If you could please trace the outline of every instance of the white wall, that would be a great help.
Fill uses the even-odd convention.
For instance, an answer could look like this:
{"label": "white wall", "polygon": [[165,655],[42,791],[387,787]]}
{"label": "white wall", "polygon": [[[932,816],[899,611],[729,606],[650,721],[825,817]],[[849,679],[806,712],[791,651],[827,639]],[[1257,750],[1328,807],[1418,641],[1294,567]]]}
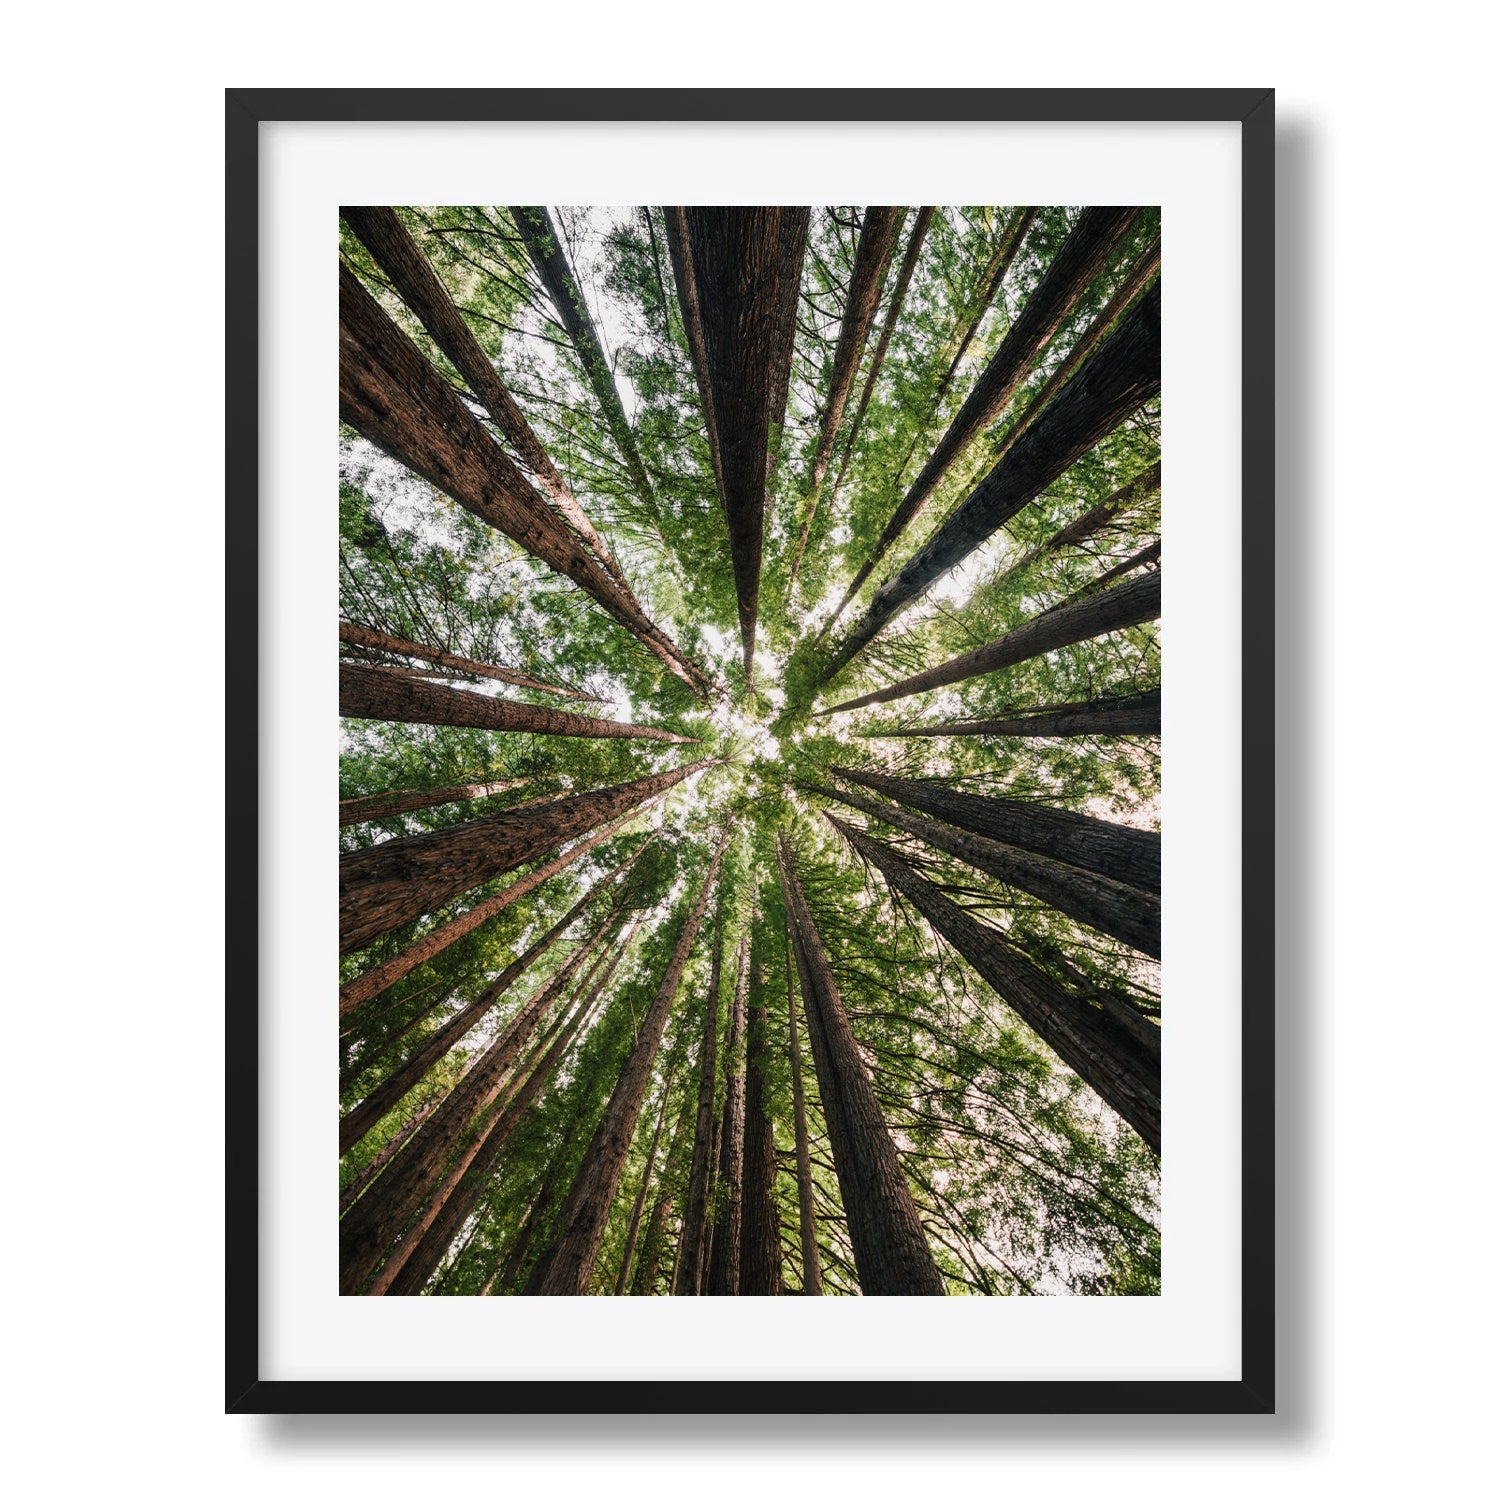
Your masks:
{"label": "white wall", "polygon": [[[6,1100],[12,1207],[39,1227],[10,1237],[8,1362],[25,1493],[329,1497],[395,1489],[679,1493],[692,1486],[895,1491],[1172,1497],[1473,1492],[1478,1488],[1495,1280],[1480,1205],[1493,1185],[1488,1058],[1469,1029],[1495,1000],[1489,955],[1494,746],[1482,711],[1489,675],[1460,652],[1485,629],[1493,586],[1493,147],[1475,8],[1267,4],[1237,12],[1195,4],[923,8],[819,17],[808,4],[756,4],[743,26],[701,6],[654,25],[577,5],[524,16],[509,7],[302,4],[226,10],[198,6],[28,12],[11,59],[5,373],[13,390],[6,461],[12,817],[36,847],[23,863],[12,825],[7,1017],[22,1097]],[[1283,832],[1283,1414],[1273,1419],[710,1420],[230,1419],[220,1414],[219,1023],[220,89],[224,84],[770,83],[1274,84],[1281,119]]]}

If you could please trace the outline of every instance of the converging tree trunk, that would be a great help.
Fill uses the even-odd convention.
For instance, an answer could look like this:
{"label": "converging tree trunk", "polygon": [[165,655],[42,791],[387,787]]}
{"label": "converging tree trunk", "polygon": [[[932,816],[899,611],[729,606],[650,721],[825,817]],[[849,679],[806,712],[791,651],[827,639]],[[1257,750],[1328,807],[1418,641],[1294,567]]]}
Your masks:
{"label": "converging tree trunk", "polygon": [[780,1220],[774,1194],[777,1168],[772,1117],[770,1111],[768,1074],[771,1063],[767,1010],[760,952],[760,930],[758,922],[751,945],[748,998],[748,1025],[746,1051],[745,1127],[739,1279],[739,1296],[782,1295]]}
{"label": "converging tree trunk", "polygon": [[712,1144],[717,1067],[717,1032],[721,990],[723,901],[722,895],[716,909],[708,989],[704,1004],[704,1020],[699,1062],[696,1120],[676,1275],[675,1295],[696,1297],[701,1289],[706,1263],[708,1186],[712,1163]]}
{"label": "converging tree trunk", "polygon": [[741,938],[736,965],[736,980],[726,1040],[724,1067],[726,1086],[720,1144],[718,1210],[706,1294],[716,1296],[734,1296],[739,1294],[741,1225],[743,1208],[742,1180],[745,1116],[745,1067],[744,1038],[748,983],[748,955],[750,936],[748,928]]}
{"label": "converging tree trunk", "polygon": [[595,738],[636,738],[665,743],[698,743],[694,739],[655,728],[507,700],[463,688],[417,679],[388,668],[345,661],[340,664],[340,713],[343,717],[485,729],[494,731]]}
{"label": "converging tree trunk", "polygon": [[967,736],[1050,738],[1080,736],[1159,736],[1161,728],[1161,690],[1153,689],[1142,693],[1087,701],[1059,707],[1047,712],[1021,713],[1002,718],[961,720],[941,724],[872,731],[872,736],[893,738]]}
{"label": "converging tree trunk", "polygon": [[574,796],[524,804],[447,828],[390,840],[344,855],[340,861],[340,953],[353,952],[416,917],[438,909],[454,897],[535,858],[568,839],[616,818],[715,762],[701,760],[665,773]]}
{"label": "converging tree trunk", "polygon": [[626,1295],[645,1205],[649,1195],[653,1172],[664,1127],[678,1058],[674,1055],[663,1085],[661,1103],[642,1175],[642,1179],[633,1206],[627,1229],[627,1236],[614,1286],[614,1296]]}
{"label": "converging tree trunk", "polygon": [[1106,877],[875,802],[869,798],[832,788],[822,788],[798,782],[798,786],[817,795],[833,798],[899,829],[1013,887],[1034,896],[1076,920],[1117,939],[1156,959],[1160,957],[1160,900],[1156,895]]}
{"label": "converging tree trunk", "polygon": [[638,1037],[562,1211],[559,1238],[543,1272],[527,1290],[543,1295],[582,1295],[586,1289],[604,1236],[606,1224],[668,1016],[733,830],[732,821],[724,829],[705,874],[703,885],[690,911],[660,985],[639,1030]]}
{"label": "converging tree trunk", "polygon": [[710,680],[646,614],[634,596],[571,531],[470,412],[459,396],[341,262],[340,267],[340,419],[415,473],[429,481],[555,571],[571,579],[701,697],[709,696]]}
{"label": "converging tree trunk", "polygon": [[1160,282],[1148,289],[1092,357],[909,562],[876,591],[864,616],[834,651],[822,680],[827,681],[883,628],[1135,411],[1156,395],[1160,388]]}
{"label": "converging tree trunk", "polygon": [[809,1021],[822,1102],[862,1294],[891,1296],[944,1295],[944,1287],[864,1061],[850,1027],[830,968],[782,836],[780,851],[782,875],[793,919],[793,938],[803,990],[808,999]]}
{"label": "converging tree trunk", "polygon": [[1086,596],[1038,615],[998,640],[882,688],[831,707],[825,714],[841,713],[872,704],[886,702],[994,672],[1068,646],[1158,618],[1161,610],[1161,570],[1157,569],[1096,594]]}
{"label": "converging tree trunk", "polygon": [[827,812],[824,816],[864,858],[880,870],[892,890],[906,897],[940,935],[949,941],[1011,1008],[1059,1057],[1139,1134],[1153,1152],[1160,1153],[1160,1053],[1134,1028],[1127,1027],[1109,1010],[1065,990],[1031,962],[997,930],[983,924],[920,875],[895,851]]}
{"label": "converging tree trunk", "polygon": [[436,806],[491,796],[530,783],[538,778],[524,777],[497,781],[465,783],[422,790],[406,789],[341,800],[339,804],[339,827],[345,827]]}
{"label": "converging tree trunk", "polygon": [[812,467],[802,526],[792,555],[788,583],[788,596],[794,586],[844,410],[878,306],[882,273],[888,259],[891,242],[905,212],[904,208],[871,206],[866,209],[856,249]]}
{"label": "converging tree trunk", "polygon": [[[795,297],[787,291],[800,277],[808,220],[806,208],[757,207],[668,209],[669,242],[711,442],[716,449],[720,497],[728,527],[746,675],[752,677],[771,437],[783,420],[786,395],[782,372],[790,370],[790,349],[795,330]],[[695,346],[693,330],[701,331],[701,350]]]}
{"label": "converging tree trunk", "polygon": [[791,1070],[795,1153],[797,1172],[802,1285],[801,1295],[822,1295],[822,1283],[819,1248],[816,1235],[810,1148],[806,1115],[801,1048],[798,1032],[798,983],[793,932],[794,922],[778,849],[778,868],[781,884],[786,935],[787,994],[789,1029],[788,1050]]}
{"label": "converging tree trunk", "polygon": [[1026,849],[1159,895],[1161,874],[1159,834],[1036,803],[961,792],[938,783],[832,766],[833,774],[954,826],[1020,849]]}
{"label": "converging tree trunk", "polygon": [[666,1244],[668,1220],[675,1202],[678,1169],[686,1144],[691,1138],[695,1100],[693,1094],[688,1094],[674,1126],[671,1144],[661,1176],[661,1185],[649,1218],[630,1292],[634,1296],[653,1295],[660,1272],[662,1255]]}
{"label": "converging tree trunk", "polygon": [[430,662],[449,670],[490,678],[526,688],[593,702],[605,701],[596,696],[547,682],[525,673],[458,655],[439,648],[425,646],[341,619],[339,626],[340,642],[391,655],[406,656]]}

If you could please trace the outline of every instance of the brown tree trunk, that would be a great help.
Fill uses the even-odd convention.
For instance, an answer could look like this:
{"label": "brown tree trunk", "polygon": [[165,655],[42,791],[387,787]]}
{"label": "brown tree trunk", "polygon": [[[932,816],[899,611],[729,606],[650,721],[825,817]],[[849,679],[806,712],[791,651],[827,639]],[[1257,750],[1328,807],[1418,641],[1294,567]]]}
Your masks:
{"label": "brown tree trunk", "polygon": [[802,1295],[821,1295],[822,1287],[819,1251],[816,1236],[809,1138],[806,1117],[801,1051],[797,1023],[797,971],[795,962],[793,932],[794,925],[784,872],[780,872],[786,930],[787,991],[789,1024],[789,1053],[792,1080],[794,1133],[797,1168],[800,1236],[802,1261]]}
{"label": "brown tree trunk", "polygon": [[340,664],[340,713],[343,717],[485,729],[493,731],[596,738],[637,738],[663,743],[698,743],[694,739],[655,728],[512,701],[458,687],[418,679],[389,668],[345,661]]}
{"label": "brown tree trunk", "polygon": [[724,1066],[726,1089],[719,1157],[720,1213],[715,1216],[715,1231],[706,1294],[716,1296],[735,1296],[739,1294],[741,1233],[743,1208],[742,1183],[745,1119],[745,1073],[744,1036],[748,982],[749,931],[742,935],[737,961],[735,986],[726,1039]]}
{"label": "brown tree trunk", "polygon": [[1109,1011],[1067,992],[1033,964],[997,930],[982,924],[921,876],[894,851],[826,812],[825,816],[859,853],[879,869],[892,889],[909,899],[940,935],[949,941],[1011,1008],[1059,1057],[1139,1134],[1153,1152],[1160,1153],[1160,1051]]}
{"label": "brown tree trunk", "polygon": [[1042,543],[1032,548],[1000,575],[997,582],[1022,572],[1043,557],[1080,544],[1159,489],[1161,482],[1161,465],[1158,461]]}
{"label": "brown tree trunk", "polygon": [[601,974],[584,978],[571,1011],[516,1072],[491,1108],[489,1121],[452,1163],[441,1185],[372,1283],[369,1295],[417,1296],[430,1279],[464,1225],[474,1213],[493,1178],[495,1166],[511,1136],[552,1075],[605,992],[629,946],[634,924],[622,936]]}
{"label": "brown tree trunk", "polygon": [[416,1110],[406,1124],[389,1139],[372,1159],[357,1175],[340,1196],[338,1211],[341,1217],[399,1151],[436,1107],[440,1100],[433,1098]]}
{"label": "brown tree trunk", "polygon": [[782,876],[793,919],[793,941],[804,993],[808,998],[809,1026],[823,1107],[862,1294],[890,1296],[945,1295],[942,1276],[933,1260],[923,1226],[861,1054],[782,836],[779,849]]}
{"label": "brown tree trunk", "polygon": [[575,951],[550,982],[535,995],[471,1067],[397,1159],[340,1222],[340,1294],[359,1294],[436,1186],[459,1143],[500,1092],[507,1072],[537,1027],[613,924],[609,917]]}
{"label": "brown tree trunk", "polygon": [[723,898],[716,909],[708,991],[704,1004],[704,1023],[699,1062],[696,1123],[675,1280],[675,1296],[698,1296],[705,1277],[706,1258],[708,1185],[712,1162],[711,1152],[717,1072],[717,1032],[721,985]]}
{"label": "brown tree trunk", "polygon": [[1089,701],[1063,706],[1051,711],[995,719],[955,721],[943,724],[877,731],[875,737],[922,737],[979,736],[1048,738],[1079,736],[1159,736],[1161,721],[1161,691],[1156,689],[1138,694]]}
{"label": "brown tree trunk", "polygon": [[614,1296],[625,1295],[628,1285],[645,1205],[648,1197],[655,1163],[665,1122],[677,1060],[674,1056],[663,1086],[661,1104],[643,1172],[641,1183],[634,1202],[628,1226],[626,1241],[614,1286]]}
{"label": "brown tree trunk", "polygon": [[[693,358],[712,444],[717,446],[720,496],[728,528],[747,681],[751,676],[758,608],[770,442],[784,415],[783,370],[790,371],[790,347],[795,331],[795,299],[787,294],[789,282],[799,280],[809,215],[805,208],[756,207],[668,210],[668,225],[676,224],[672,248],[685,327],[702,331],[702,349]],[[779,397],[783,410],[772,410]]]}
{"label": "brown tree trunk", "polygon": [[653,1002],[640,1028],[638,1038],[581,1167],[561,1216],[560,1237],[542,1275],[534,1277],[527,1289],[541,1295],[581,1295],[586,1290],[604,1234],[609,1213],[642,1104],[657,1049],[733,829],[732,822],[725,827]]}
{"label": "brown tree trunk", "polygon": [[882,271],[887,262],[893,235],[898,231],[904,208],[869,206],[866,210],[857,245],[812,468],[804,520],[793,552],[788,583],[788,597],[796,579],[843,413],[878,306]]}
{"label": "brown tree trunk", "polygon": [[459,917],[428,932],[388,960],[359,975],[341,987],[339,1005],[341,1021],[452,944],[478,928],[587,853],[618,833],[648,805],[648,801],[546,863],[479,903]]}
{"label": "brown tree trunk", "polygon": [[655,493],[627,418],[612,371],[579,286],[567,262],[560,237],[546,207],[511,207],[510,211],[534,267],[543,284],[583,368],[584,375],[599,404],[633,484],[658,527],[660,514]]}
{"label": "brown tree trunk", "polygon": [[469,1032],[491,1011],[496,1003],[531,965],[555,943],[600,893],[618,881],[638,856],[639,852],[587,891],[564,916],[498,975],[479,996],[454,1015],[401,1066],[341,1120],[339,1150],[342,1157],[420,1081]]}
{"label": "brown tree trunk", "polygon": [[1160,282],[1148,289],[1078,374],[1059,394],[909,562],[874,593],[866,614],[837,647],[822,680],[827,681],[883,628],[1135,411],[1156,395],[1160,388]]}
{"label": "brown tree trunk", "polygon": [[1006,884],[1034,896],[1067,915],[1154,958],[1161,957],[1160,897],[1129,885],[929,819],[918,817],[859,795],[832,789],[798,784],[804,790],[837,799],[939,849]]}
{"label": "brown tree trunk", "polygon": [[340,861],[340,917],[341,955],[355,951],[416,917],[440,908],[449,900],[552,849],[564,841],[613,820],[713,763],[701,760],[671,771],[565,798],[524,804],[447,828],[390,840],[343,856]]}
{"label": "brown tree trunk", "polygon": [[1116,579],[1136,570],[1159,562],[1161,555],[1161,543],[1158,539],[1107,570],[1089,583],[1088,590],[1093,593]]}
{"label": "brown tree trunk", "polygon": [[1160,891],[1160,833],[1138,829],[1039,804],[962,792],[934,783],[834,766],[832,773],[954,826],[1001,843],[1028,850],[1158,895]]}
{"label": "brown tree trunk", "polygon": [[739,1294],[743,1296],[782,1295],[780,1221],[774,1194],[777,1169],[773,1124],[767,1105],[768,1077],[771,1055],[761,959],[752,946],[746,1057],[745,1132]]}
{"label": "brown tree trunk", "polygon": [[568,577],[633,634],[700,697],[708,696],[711,682],[647,616],[637,600],[574,535],[466,407],[460,397],[365,290],[349,268],[340,263],[340,417],[345,423],[562,575]]}
{"label": "brown tree trunk", "polygon": [[488,782],[475,782],[420,790],[406,789],[341,800],[339,804],[339,826],[343,827],[461,801],[486,797],[529,783],[537,778],[526,777]]}
{"label": "brown tree trunk", "polygon": [[632,1296],[652,1295],[660,1270],[660,1264],[666,1236],[667,1222],[675,1200],[676,1173],[685,1143],[689,1140],[695,1099],[689,1095],[675,1125],[671,1145],[661,1178],[661,1186],[650,1216],[631,1290]]}
{"label": "brown tree trunk", "polygon": [[1159,271],[1161,246],[1159,234],[1136,261],[1124,281],[1089,327],[1077,340],[1067,355],[1029,403],[994,455],[996,462],[1010,448],[1029,424],[1035,420],[1050,399],[1072,376],[1114,323]]}
{"label": "brown tree trunk", "polygon": [[823,710],[824,714],[841,713],[876,703],[887,702],[990,673],[1099,636],[1159,618],[1161,606],[1161,570],[1157,569],[1096,594],[1089,595],[1040,614],[995,641],[883,688]]}
{"label": "brown tree trunk", "polygon": [[521,672],[457,655],[438,648],[425,646],[341,619],[339,626],[339,640],[344,643],[387,654],[406,656],[433,663],[448,670],[486,677],[526,688],[593,702],[605,701],[596,696],[546,682]]}
{"label": "brown tree trunk", "polygon": [[625,576],[604,541],[596,531],[435,272],[391,207],[352,208],[344,207],[339,212],[389,278],[394,287],[508,439],[553,505],[612,575],[623,584]]}

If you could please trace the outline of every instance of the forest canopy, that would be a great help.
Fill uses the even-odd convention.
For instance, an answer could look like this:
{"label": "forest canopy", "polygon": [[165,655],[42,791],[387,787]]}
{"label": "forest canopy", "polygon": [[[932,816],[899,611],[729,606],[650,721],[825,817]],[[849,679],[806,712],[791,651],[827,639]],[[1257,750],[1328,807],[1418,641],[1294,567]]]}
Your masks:
{"label": "forest canopy", "polygon": [[340,220],[340,1290],[347,1295],[1154,1295],[1160,1291],[1160,237],[1151,207],[345,207]]}

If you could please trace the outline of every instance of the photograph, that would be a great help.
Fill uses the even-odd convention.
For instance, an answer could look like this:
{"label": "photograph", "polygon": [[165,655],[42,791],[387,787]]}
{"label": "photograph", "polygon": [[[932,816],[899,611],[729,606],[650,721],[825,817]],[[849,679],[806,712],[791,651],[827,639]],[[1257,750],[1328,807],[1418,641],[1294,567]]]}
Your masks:
{"label": "photograph", "polygon": [[[1162,510],[1177,501],[1162,466],[1161,207],[1139,203],[690,206],[574,204],[357,204],[338,207],[338,527],[317,568],[338,595],[338,1072],[319,1108],[338,1113],[337,1293],[343,1297],[1162,1297]],[[327,635],[301,643],[333,666]]]}

